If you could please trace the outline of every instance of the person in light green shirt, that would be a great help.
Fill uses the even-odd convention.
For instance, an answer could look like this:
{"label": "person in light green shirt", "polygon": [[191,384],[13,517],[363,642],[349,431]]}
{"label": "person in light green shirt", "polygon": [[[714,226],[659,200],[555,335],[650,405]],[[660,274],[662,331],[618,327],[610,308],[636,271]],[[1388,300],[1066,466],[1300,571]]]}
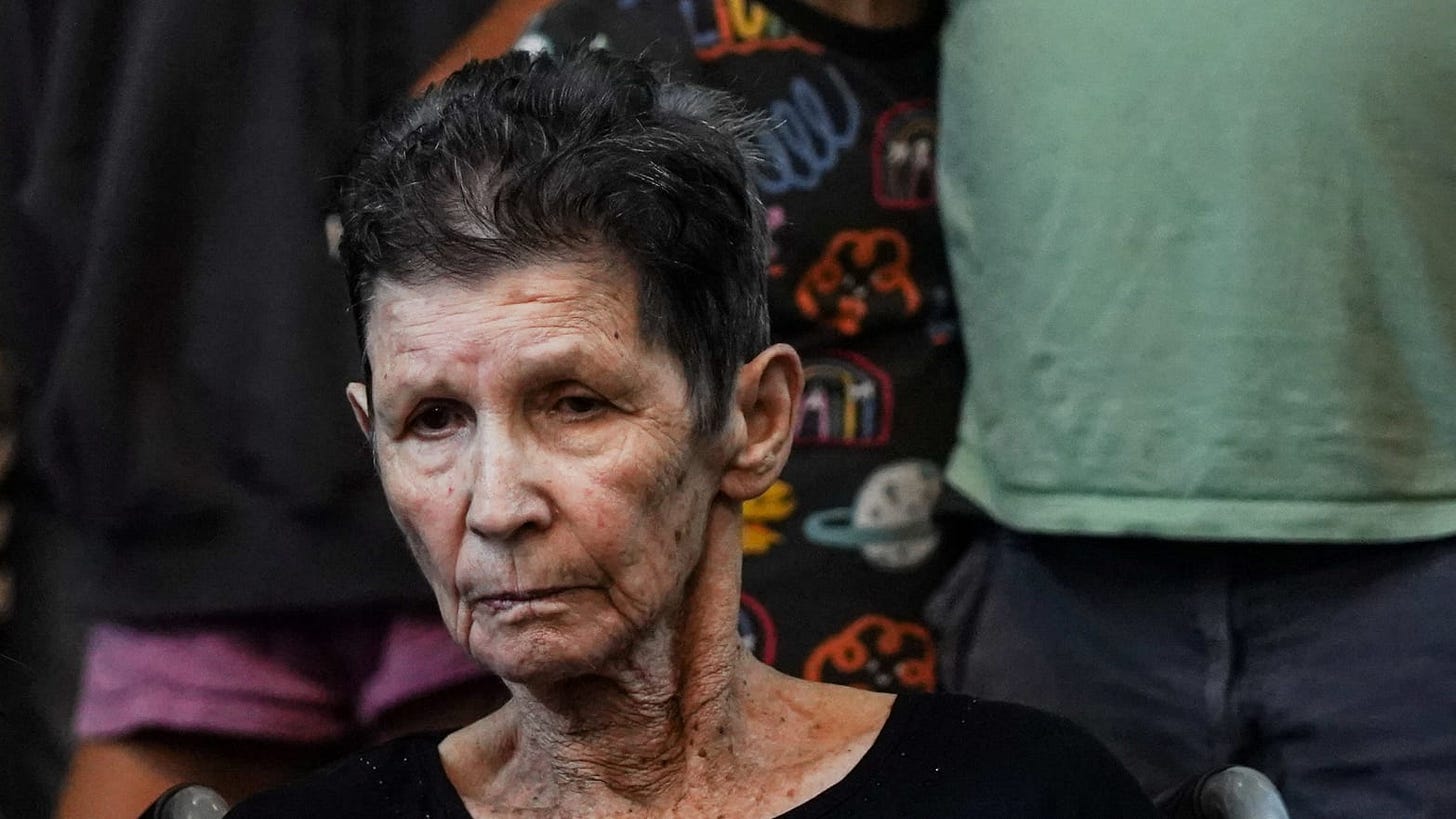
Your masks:
{"label": "person in light green shirt", "polygon": [[1261,763],[1282,785],[1299,816],[1456,816],[1456,630],[1443,625],[1456,588],[1456,10],[1451,0],[1204,0],[966,0],[954,4],[943,43],[940,198],[971,371],[947,483],[969,501],[953,527],[982,511],[992,522],[966,534],[976,545],[932,605],[952,686],[1063,710],[1116,747],[1151,791],[1224,760]]}

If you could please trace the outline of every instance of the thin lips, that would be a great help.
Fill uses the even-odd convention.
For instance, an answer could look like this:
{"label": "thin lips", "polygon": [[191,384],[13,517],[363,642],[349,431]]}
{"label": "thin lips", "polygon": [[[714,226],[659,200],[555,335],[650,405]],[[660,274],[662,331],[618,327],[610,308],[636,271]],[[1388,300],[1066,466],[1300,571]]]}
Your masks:
{"label": "thin lips", "polygon": [[484,602],[523,602],[551,596],[559,593],[578,588],[580,586],[560,586],[520,591],[507,591],[483,595],[478,599]]}

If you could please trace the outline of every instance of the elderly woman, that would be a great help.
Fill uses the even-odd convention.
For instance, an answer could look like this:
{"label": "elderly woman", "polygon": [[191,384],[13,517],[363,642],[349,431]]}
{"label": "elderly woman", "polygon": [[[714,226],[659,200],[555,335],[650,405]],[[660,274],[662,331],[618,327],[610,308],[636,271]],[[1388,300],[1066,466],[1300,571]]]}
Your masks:
{"label": "elderly woman", "polygon": [[722,94],[663,81],[642,64],[590,53],[556,59],[517,55],[468,67],[382,124],[361,150],[345,196],[343,245],[366,355],[365,380],[347,393],[376,457],[387,499],[458,643],[508,684],[514,698],[498,712],[455,733],[401,739],[238,807],[232,817],[728,816],[1137,817],[1153,813],[1126,773],[1089,737],[1062,721],[1019,707],[934,695],[898,697],[792,679],[756,661],[738,638],[741,504],[769,487],[786,460],[803,377],[795,350],[767,340],[765,219],[749,183],[747,149],[757,125]]}

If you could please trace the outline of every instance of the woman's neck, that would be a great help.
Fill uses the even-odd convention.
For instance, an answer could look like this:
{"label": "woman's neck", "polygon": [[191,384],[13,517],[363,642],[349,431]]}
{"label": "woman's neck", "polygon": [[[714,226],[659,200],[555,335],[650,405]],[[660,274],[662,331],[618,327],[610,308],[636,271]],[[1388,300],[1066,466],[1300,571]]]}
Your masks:
{"label": "woman's neck", "polygon": [[548,806],[554,815],[571,815],[578,805],[604,816],[614,812],[607,806],[648,811],[680,803],[688,794],[712,791],[715,779],[730,782],[743,758],[738,752],[749,737],[747,715],[765,681],[777,675],[746,653],[737,634],[740,543],[735,516],[717,534],[685,590],[682,610],[639,639],[631,654],[592,675],[527,685],[512,684],[513,701],[496,714],[446,741],[465,743],[461,771],[492,771],[491,783],[452,779],[469,805],[474,797],[483,805]]}
{"label": "woman's neck", "polygon": [[521,692],[518,701],[518,730],[522,739],[523,762],[537,773],[545,766],[563,790],[562,799],[577,795],[587,804],[601,805],[612,797],[638,805],[673,803],[691,787],[701,787],[704,773],[731,770],[732,750],[745,734],[745,700],[749,695],[743,651],[734,633],[729,644],[699,645],[689,656],[669,665],[650,655],[636,658],[631,665],[603,674]]}

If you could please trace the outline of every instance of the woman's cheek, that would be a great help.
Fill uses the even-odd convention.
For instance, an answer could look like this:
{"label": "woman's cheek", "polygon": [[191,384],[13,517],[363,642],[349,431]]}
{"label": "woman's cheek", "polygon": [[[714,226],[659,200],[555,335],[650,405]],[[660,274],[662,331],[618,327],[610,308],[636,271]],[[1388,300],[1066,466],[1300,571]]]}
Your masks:
{"label": "woman's cheek", "polygon": [[390,509],[417,557],[425,557],[424,551],[433,552],[446,543],[457,543],[459,538],[451,534],[464,525],[464,504],[466,500],[462,482],[453,469],[445,469],[423,464],[408,451],[380,454],[379,467],[382,484]]}

